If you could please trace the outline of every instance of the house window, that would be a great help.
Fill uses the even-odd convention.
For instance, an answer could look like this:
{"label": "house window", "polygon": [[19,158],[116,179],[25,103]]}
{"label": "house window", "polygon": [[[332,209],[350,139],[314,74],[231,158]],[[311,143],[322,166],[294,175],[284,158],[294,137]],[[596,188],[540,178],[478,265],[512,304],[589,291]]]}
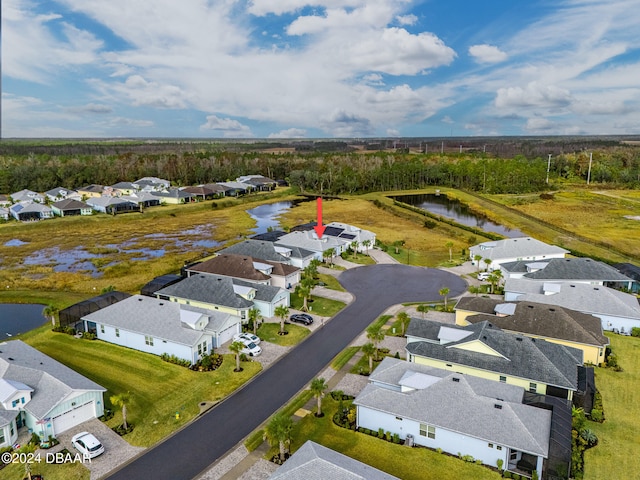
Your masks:
{"label": "house window", "polygon": [[502,446],[499,445],[495,448],[500,451],[502,450]]}
{"label": "house window", "polygon": [[435,439],[435,427],[430,425],[420,424],[420,432],[419,432],[421,436],[425,436],[431,439]]}
{"label": "house window", "polygon": [[21,399],[21,403],[24,404],[25,402],[25,400],[23,396]]}
{"label": "house window", "polygon": [[400,421],[404,420],[400,417],[396,416],[396,418],[395,416],[396,420]]}
{"label": "house window", "polygon": [[488,447],[490,448],[494,448],[494,444],[492,443],[488,443]]}
{"label": "house window", "polygon": [[536,393],[537,389],[537,384],[530,381],[529,392],[534,393]]}
{"label": "house window", "polygon": [[120,337],[120,332],[118,328],[117,329],[116,327],[115,332],[116,337]]}
{"label": "house window", "polygon": [[149,336],[145,336],[145,344],[149,346],[153,346],[154,344],[153,337]]}
{"label": "house window", "polygon": [[4,433],[4,429],[2,428],[0,428],[0,445],[1,445],[6,441]]}
{"label": "house window", "polygon": [[506,376],[500,376],[499,379],[500,382],[505,383],[506,383],[507,379]]}
{"label": "house window", "polygon": [[206,341],[201,344],[198,344],[198,354],[201,355],[206,354],[207,350],[207,345]]}
{"label": "house window", "polygon": [[106,333],[105,332],[105,328],[104,325],[100,325],[100,329],[102,334]]}
{"label": "house window", "polygon": [[19,404],[19,400],[13,400],[12,403],[12,407],[14,407],[14,408]]}

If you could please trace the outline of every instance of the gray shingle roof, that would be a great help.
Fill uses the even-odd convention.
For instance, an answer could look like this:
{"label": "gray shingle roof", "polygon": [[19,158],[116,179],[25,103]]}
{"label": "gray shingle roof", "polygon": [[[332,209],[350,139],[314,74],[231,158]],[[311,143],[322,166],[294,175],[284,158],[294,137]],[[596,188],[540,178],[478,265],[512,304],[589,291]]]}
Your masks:
{"label": "gray shingle roof", "polygon": [[[505,283],[505,292],[510,292],[514,294],[522,294],[516,299],[520,301],[529,301],[559,306],[591,314],[608,315],[632,319],[640,320],[640,305],[637,297],[608,287],[568,282],[546,282],[527,279],[508,279]],[[554,287],[557,293],[549,294],[544,294],[547,286]]]}
{"label": "gray shingle roof", "polygon": [[197,344],[203,334],[203,330],[194,330],[182,322],[180,314],[181,310],[196,312],[207,319],[209,330],[216,329],[212,320],[219,324],[224,324],[230,315],[225,313],[203,309],[191,308],[177,303],[141,295],[135,295],[126,299],[82,317],[85,320],[157,338],[192,347]]}
{"label": "gray shingle roof", "polygon": [[295,247],[304,249],[313,252],[323,252],[329,249],[334,248],[338,249],[340,247],[350,243],[350,241],[341,239],[327,235],[323,235],[322,239],[318,239],[317,236],[313,230],[309,230],[307,231],[295,231],[283,236],[278,239],[278,244],[290,247]]}
{"label": "gray shingle roof", "polygon": [[[156,292],[156,295],[175,297],[182,299],[203,302],[210,304],[242,309],[253,307],[253,302],[249,301],[235,293],[233,287],[234,282],[230,277],[226,277],[215,275],[193,275],[174,284],[166,287]],[[249,284],[255,288],[257,284]]]}
{"label": "gray shingle roof", "polygon": [[506,258],[530,257],[537,256],[565,254],[570,252],[554,245],[547,244],[531,237],[524,237],[520,238],[513,238],[496,241],[485,242],[470,248],[470,255],[480,254],[484,258],[488,258],[492,260],[498,260]]}
{"label": "gray shingle roof", "polygon": [[32,400],[24,408],[37,418],[41,418],[62,401],[71,393],[76,390],[85,391],[107,391],[103,387],[19,340],[13,340],[8,342],[0,343],[0,378],[12,380],[25,384],[34,389]]}
{"label": "gray shingle roof", "polygon": [[614,268],[602,262],[596,261],[589,258],[557,258],[548,260],[547,266],[540,270],[523,275],[529,279],[546,280],[590,280],[618,282],[630,282],[634,281]]}
{"label": "gray shingle roof", "polygon": [[[502,331],[486,322],[475,324],[465,327],[429,322],[435,325],[429,327],[429,337],[425,337],[428,341],[419,341],[407,344],[406,350],[413,355],[431,358],[525,379],[575,391],[577,387],[577,366],[582,364],[583,351],[573,348]],[[461,340],[443,344],[433,342],[433,330],[438,326],[470,332],[469,336]],[[492,355],[456,348],[472,341],[479,341],[500,355]],[[416,327],[412,328],[412,324],[425,321],[413,318],[406,334],[416,336]]]}
{"label": "gray shingle roof", "polygon": [[[424,388],[402,392],[373,384],[377,378],[377,370],[370,378],[370,382],[356,398],[354,404],[363,406],[494,443],[545,457],[548,456],[551,419],[551,411],[521,404],[524,389],[514,386],[466,375],[443,371],[436,373],[437,369],[421,370],[418,365],[388,357],[383,360],[381,366],[386,362],[392,369],[396,368],[396,378],[402,370],[436,377],[436,381]],[[380,375],[389,376],[389,372],[382,371]],[[465,415],[460,412],[473,412],[473,415]]]}
{"label": "gray shingle roof", "polygon": [[91,207],[87,204],[83,202],[73,199],[63,199],[52,204],[58,209],[63,210],[91,209]]}
{"label": "gray shingle roof", "polygon": [[[603,334],[601,320],[595,316],[557,306],[550,306],[546,304],[525,301],[507,302],[515,306],[513,315],[501,316],[486,313],[466,316],[465,320],[471,323],[477,323],[487,321],[501,329],[518,332],[529,335],[535,335],[564,340],[590,345],[602,346],[610,344],[608,338]],[[486,301],[487,305],[495,303],[490,299],[478,299]]]}
{"label": "gray shingle roof", "polygon": [[395,477],[349,457],[311,441],[306,441],[291,457],[270,476],[268,480],[398,480]]}
{"label": "gray shingle roof", "polygon": [[230,246],[219,251],[218,254],[234,254],[250,256],[256,259],[274,261],[284,263],[290,263],[289,258],[275,251],[274,243],[266,241],[254,240],[246,240]]}

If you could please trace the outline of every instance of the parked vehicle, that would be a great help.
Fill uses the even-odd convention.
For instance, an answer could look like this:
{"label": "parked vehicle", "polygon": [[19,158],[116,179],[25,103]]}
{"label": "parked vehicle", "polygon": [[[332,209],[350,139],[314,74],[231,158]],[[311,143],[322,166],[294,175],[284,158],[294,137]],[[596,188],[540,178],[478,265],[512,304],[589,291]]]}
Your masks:
{"label": "parked vehicle", "polygon": [[85,456],[87,458],[93,458],[98,456],[105,452],[104,447],[93,434],[86,432],[81,432],[72,437],[72,446]]}
{"label": "parked vehicle", "polygon": [[244,333],[238,333],[233,336],[233,341],[238,341],[247,340],[256,344],[256,345],[260,344],[261,340],[259,337],[251,333],[246,332]]}
{"label": "parked vehicle", "polygon": [[260,347],[253,342],[249,340],[243,339],[238,340],[243,343],[245,346],[241,351],[241,352],[250,356],[256,356],[260,355],[262,351]]}
{"label": "parked vehicle", "polygon": [[480,272],[477,277],[477,279],[481,281],[485,281],[488,280],[488,279],[491,274],[491,272]]}
{"label": "parked vehicle", "polygon": [[290,322],[301,323],[305,325],[310,325],[313,323],[313,319],[310,315],[302,313],[298,314],[294,314],[290,316],[289,320]]}

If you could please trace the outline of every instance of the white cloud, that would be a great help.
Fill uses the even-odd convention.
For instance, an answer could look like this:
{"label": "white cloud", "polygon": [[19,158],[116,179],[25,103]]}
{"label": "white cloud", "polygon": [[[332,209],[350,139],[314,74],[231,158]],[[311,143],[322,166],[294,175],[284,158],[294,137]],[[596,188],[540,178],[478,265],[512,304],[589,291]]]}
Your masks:
{"label": "white cloud", "polygon": [[451,118],[450,116],[446,115],[441,120],[442,122],[447,124],[451,124],[455,123]]}
{"label": "white cloud", "polygon": [[118,127],[126,126],[124,127],[142,127],[146,128],[154,126],[154,122],[147,120],[134,119],[122,117],[114,117],[107,123],[111,126]]}
{"label": "white cloud", "polygon": [[546,85],[533,81],[524,87],[513,87],[499,88],[495,101],[496,106],[500,108],[507,107],[525,107],[540,106],[555,107],[566,106],[570,104],[572,100],[570,92],[566,89],[560,88],[554,85]]}
{"label": "white cloud", "polygon": [[396,17],[397,22],[401,25],[414,25],[417,23],[418,19],[417,15],[412,14],[407,14],[409,15],[400,15]]}
{"label": "white cloud", "polygon": [[293,138],[305,138],[307,134],[307,130],[296,128],[288,128],[290,129],[283,130],[279,132],[270,134],[267,138],[280,138],[284,139]]}
{"label": "white cloud", "polygon": [[400,136],[400,132],[398,129],[392,128],[388,128],[386,131],[386,135],[389,137],[398,137]]}
{"label": "white cloud", "polygon": [[98,89],[100,89],[104,95],[117,98],[121,101],[127,101],[136,106],[145,106],[166,109],[181,109],[186,107],[188,102],[187,95],[182,88],[175,85],[163,84],[153,81],[149,81],[145,79],[140,75],[130,75],[124,82],[114,83],[109,83],[99,80],[92,81]]}
{"label": "white cloud", "polygon": [[542,132],[547,133],[553,130],[559,134],[558,125],[554,122],[545,118],[531,118],[527,120],[525,129],[532,133],[540,133]]}
{"label": "white cloud", "polygon": [[97,114],[108,114],[113,112],[112,107],[106,105],[100,104],[91,103],[76,107],[72,107],[68,109],[70,112],[75,113],[84,114],[82,113]]}
{"label": "white cloud", "polygon": [[373,129],[368,119],[343,110],[336,110],[324,120],[322,128],[335,137],[347,138],[365,136],[373,135]]}
{"label": "white cloud", "polygon": [[507,60],[508,56],[505,52],[501,51],[498,47],[491,45],[484,44],[480,45],[474,45],[468,48],[469,54],[479,63],[498,63]]}
{"label": "white cloud", "polygon": [[200,130],[203,131],[211,130],[222,133],[224,137],[232,138],[236,137],[240,138],[253,137],[251,130],[248,126],[244,125],[238,121],[230,118],[220,118],[215,115],[208,115],[206,118],[206,123],[200,126]]}

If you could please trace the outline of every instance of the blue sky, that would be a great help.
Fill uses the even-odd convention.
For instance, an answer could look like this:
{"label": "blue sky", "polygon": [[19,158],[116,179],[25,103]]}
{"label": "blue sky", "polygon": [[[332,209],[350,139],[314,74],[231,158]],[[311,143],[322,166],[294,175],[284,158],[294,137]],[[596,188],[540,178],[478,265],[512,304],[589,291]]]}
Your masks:
{"label": "blue sky", "polygon": [[152,137],[275,138],[623,134],[640,133],[640,0],[529,0],[525,1],[427,0],[183,0],[2,0],[2,137]]}

